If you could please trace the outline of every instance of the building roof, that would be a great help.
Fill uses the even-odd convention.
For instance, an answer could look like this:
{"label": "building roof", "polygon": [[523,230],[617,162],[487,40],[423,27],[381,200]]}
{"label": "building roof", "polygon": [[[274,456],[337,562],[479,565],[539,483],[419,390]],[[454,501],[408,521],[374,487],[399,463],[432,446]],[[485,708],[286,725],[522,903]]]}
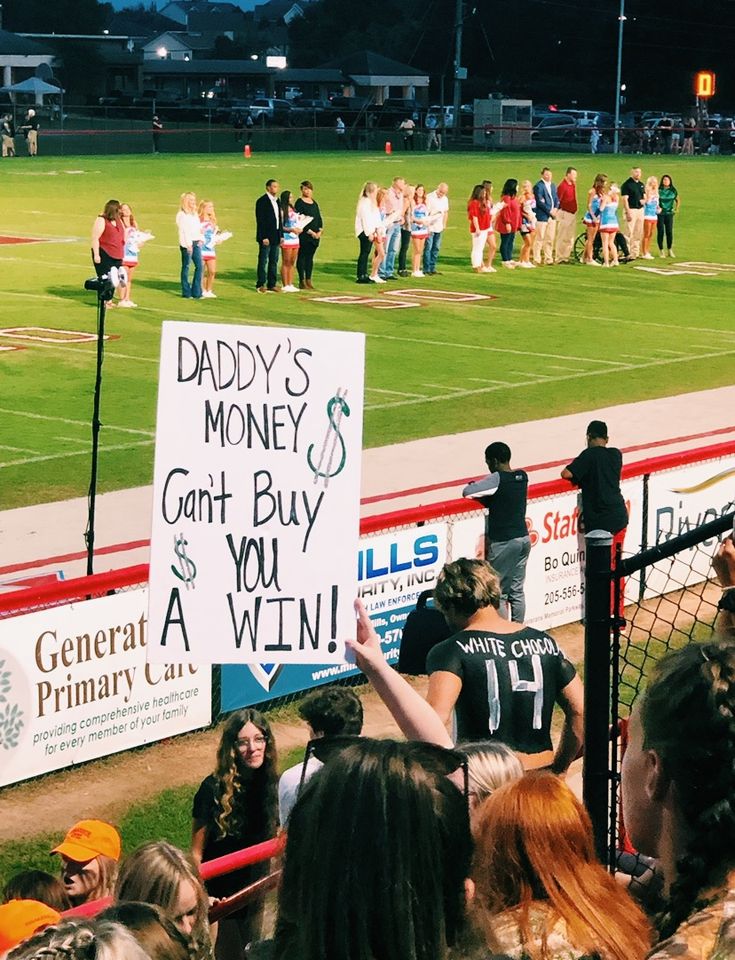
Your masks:
{"label": "building roof", "polygon": [[254,11],[254,17],[256,22],[267,21],[281,21],[291,12],[294,7],[297,7],[299,15],[303,13],[303,7],[308,0],[267,0],[267,2],[255,6]]}
{"label": "building roof", "polygon": [[287,68],[278,71],[278,78],[288,84],[309,83],[323,83],[327,84],[332,83],[343,85],[345,78],[341,71],[337,69],[317,68]]}
{"label": "building roof", "polygon": [[324,67],[341,69],[344,74],[350,76],[411,77],[409,76],[423,77],[427,76],[426,72],[375,53],[371,51],[360,51],[346,57],[330,61],[322,66]]}
{"label": "building roof", "polygon": [[14,33],[0,29],[0,55],[7,56],[30,56],[34,57],[54,55],[54,51],[49,47]]}

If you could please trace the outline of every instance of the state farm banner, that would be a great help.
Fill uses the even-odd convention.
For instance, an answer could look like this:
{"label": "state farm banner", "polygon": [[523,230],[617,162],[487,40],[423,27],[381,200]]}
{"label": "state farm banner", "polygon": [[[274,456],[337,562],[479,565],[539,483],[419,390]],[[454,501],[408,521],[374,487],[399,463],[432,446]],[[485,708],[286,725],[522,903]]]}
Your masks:
{"label": "state farm banner", "polygon": [[170,322],[163,324],[158,401],[150,573],[150,661],[270,664],[340,663],[344,657],[344,638],[354,635],[355,559],[358,547],[364,367],[364,334],[234,325]]}
{"label": "state farm banner", "polygon": [[206,726],[211,722],[211,668],[188,664],[153,664],[146,661],[148,589],[142,589],[0,620],[0,786]]}
{"label": "state farm banner", "polygon": [[[648,546],[663,543],[732,511],[735,498],[735,457],[731,456],[667,472],[651,474],[648,487]],[[669,592],[704,581],[711,576],[711,558],[719,543],[718,537],[678,554],[671,559],[660,561],[645,571],[646,583],[646,598]]]}
{"label": "state farm banner", "polygon": [[[526,605],[525,623],[540,630],[579,621],[584,614],[584,570],[586,547],[584,535],[579,528],[580,503],[578,490],[570,491],[541,499],[527,501],[526,522],[531,540],[531,550],[526,569],[525,589]],[[484,530],[484,515],[478,514],[452,524],[452,558],[478,556],[481,550]],[[629,521],[624,550],[626,555],[640,550],[641,510],[641,480],[635,479],[621,483],[621,489],[629,512]],[[630,577],[625,586],[626,598],[637,599],[637,580]]]}

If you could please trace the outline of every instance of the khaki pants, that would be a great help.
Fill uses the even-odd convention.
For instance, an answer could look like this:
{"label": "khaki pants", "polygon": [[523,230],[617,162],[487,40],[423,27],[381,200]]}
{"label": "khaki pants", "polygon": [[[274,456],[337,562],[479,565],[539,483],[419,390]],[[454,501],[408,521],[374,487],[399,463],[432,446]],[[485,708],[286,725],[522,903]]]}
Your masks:
{"label": "khaki pants", "polygon": [[643,219],[644,209],[629,209],[630,220],[626,214],[624,225],[624,234],[629,243],[630,255],[633,259],[639,257],[643,233]]}
{"label": "khaki pants", "polygon": [[546,221],[537,221],[535,236],[533,244],[533,259],[536,264],[540,264],[542,260],[548,265],[553,264],[554,260],[553,253],[553,247],[556,230],[556,222],[553,218]]}
{"label": "khaki pants", "polygon": [[562,210],[558,210],[556,224],[556,247],[555,262],[568,261],[571,257],[575,239],[576,225],[577,218],[575,214],[567,212]]}
{"label": "khaki pants", "polygon": [[2,157],[15,156],[15,147],[14,138],[3,134],[2,137]]}
{"label": "khaki pants", "polygon": [[37,152],[38,131],[30,129],[27,133],[27,148],[29,156],[35,156]]}

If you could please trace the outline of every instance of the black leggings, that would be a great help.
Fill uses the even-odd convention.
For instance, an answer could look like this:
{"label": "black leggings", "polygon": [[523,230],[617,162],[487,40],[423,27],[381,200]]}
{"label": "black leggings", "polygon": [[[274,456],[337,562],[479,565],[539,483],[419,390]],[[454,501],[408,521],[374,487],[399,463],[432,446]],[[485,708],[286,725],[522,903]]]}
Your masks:
{"label": "black leggings", "polygon": [[313,263],[315,254],[320,241],[307,240],[300,243],[296,264],[298,274],[301,284],[306,280],[311,280],[313,269]]}
{"label": "black leggings", "polygon": [[399,272],[406,271],[407,254],[411,241],[411,231],[409,230],[401,229],[401,239],[398,258],[398,268]]}
{"label": "black leggings", "polygon": [[368,260],[373,244],[371,240],[362,231],[358,236],[360,247],[359,255],[357,263],[357,278],[360,279],[368,276]]}
{"label": "black leggings", "polygon": [[674,213],[659,213],[657,221],[657,242],[659,250],[663,250],[664,232],[666,237],[666,248],[671,249],[673,245],[673,227]]}
{"label": "black leggings", "polygon": [[92,250],[92,260],[95,271],[98,278],[109,273],[110,270],[113,266],[119,268],[122,266],[122,258],[112,258],[101,246],[99,249],[100,263],[95,263],[94,258],[94,253]]}

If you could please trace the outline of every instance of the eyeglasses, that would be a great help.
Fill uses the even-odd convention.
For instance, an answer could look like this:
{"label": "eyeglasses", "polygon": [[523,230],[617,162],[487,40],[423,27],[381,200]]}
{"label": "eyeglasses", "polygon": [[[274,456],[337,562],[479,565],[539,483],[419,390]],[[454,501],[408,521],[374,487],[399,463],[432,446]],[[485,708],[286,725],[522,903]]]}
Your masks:
{"label": "eyeglasses", "polygon": [[262,736],[255,736],[252,740],[246,739],[239,739],[235,742],[239,748],[263,748],[267,742],[267,737],[260,735]]}

